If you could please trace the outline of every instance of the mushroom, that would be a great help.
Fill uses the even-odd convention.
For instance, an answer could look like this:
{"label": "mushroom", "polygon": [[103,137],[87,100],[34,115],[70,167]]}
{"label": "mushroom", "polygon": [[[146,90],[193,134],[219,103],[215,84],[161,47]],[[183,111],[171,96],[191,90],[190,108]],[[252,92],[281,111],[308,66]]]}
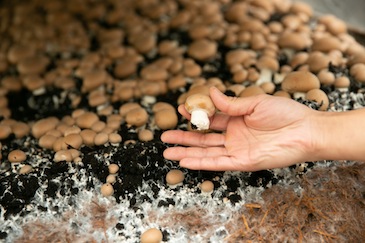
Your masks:
{"label": "mushroom", "polygon": [[111,196],[114,194],[114,189],[112,185],[113,184],[107,183],[106,183],[102,185],[100,189],[102,195],[106,197]]}
{"label": "mushroom", "polygon": [[350,85],[350,79],[346,76],[340,76],[335,79],[334,84],[335,88],[341,91],[347,91]]}
{"label": "mushroom", "polygon": [[329,105],[329,101],[328,97],[326,93],[320,89],[313,89],[309,91],[308,91],[305,96],[306,100],[309,100],[317,102],[320,105],[319,110],[323,111],[327,110]]}
{"label": "mushroom", "polygon": [[188,52],[187,50],[188,55],[197,60],[202,61],[208,60],[212,59],[216,55],[218,46],[216,42],[208,40],[209,39],[201,39],[193,42],[192,42],[188,48]]}
{"label": "mushroom", "polygon": [[157,243],[162,242],[163,238],[163,234],[162,233],[159,229],[155,228],[150,228],[142,233],[140,237],[140,242],[143,243]]}
{"label": "mushroom", "polygon": [[185,102],[185,108],[191,115],[191,121],[192,125],[196,127],[197,130],[205,130],[209,129],[210,122],[208,118],[215,114],[215,108],[214,104],[211,99],[208,95],[200,94],[194,94],[187,97],[187,98]]}
{"label": "mushroom", "polygon": [[320,82],[316,75],[310,72],[306,71],[295,71],[286,75],[286,76],[282,82],[281,85],[282,90],[286,91],[290,93],[294,94],[294,98],[298,98],[305,95],[303,93],[309,92],[307,91],[314,89],[319,89],[320,87]]}
{"label": "mushroom", "polygon": [[18,163],[23,162],[25,161],[27,156],[26,155],[24,151],[17,149],[16,150],[12,150],[8,155],[8,158],[9,162],[14,163]]}
{"label": "mushroom", "polygon": [[185,176],[183,172],[181,170],[175,169],[171,169],[166,175],[166,183],[171,186],[176,186],[180,184],[184,181]]}
{"label": "mushroom", "polygon": [[159,128],[163,130],[172,129],[176,127],[178,122],[178,117],[175,111],[175,110],[166,109],[162,109],[155,113],[154,118],[156,124]]}
{"label": "mushroom", "polygon": [[148,129],[142,129],[138,131],[138,139],[143,142],[145,142],[153,140],[154,136],[154,135],[152,131]]}
{"label": "mushroom", "polygon": [[239,95],[239,97],[246,97],[253,96],[261,94],[265,94],[265,92],[261,87],[256,85],[251,85],[253,86],[250,86],[242,90],[242,91]]}
{"label": "mushroom", "polygon": [[365,64],[363,63],[356,63],[350,68],[350,72],[351,76],[353,76],[356,81],[363,83],[365,83]]}
{"label": "mushroom", "polygon": [[201,191],[205,193],[209,193],[213,192],[214,188],[214,184],[213,182],[209,180],[206,180],[202,182],[200,186]]}
{"label": "mushroom", "polygon": [[128,125],[139,127],[145,125],[147,122],[149,117],[147,112],[144,108],[140,107],[141,108],[136,108],[129,111],[126,115],[125,120]]}
{"label": "mushroom", "polygon": [[335,81],[335,74],[331,72],[327,69],[322,69],[317,75],[317,76],[319,80],[322,85],[332,85]]}

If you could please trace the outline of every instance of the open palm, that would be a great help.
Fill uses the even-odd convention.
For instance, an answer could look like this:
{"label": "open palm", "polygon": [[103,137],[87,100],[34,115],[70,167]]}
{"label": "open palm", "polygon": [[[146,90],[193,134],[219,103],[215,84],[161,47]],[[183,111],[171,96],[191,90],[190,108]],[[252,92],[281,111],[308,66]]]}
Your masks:
{"label": "open palm", "polygon": [[[164,132],[161,138],[163,142],[183,145],[166,149],[164,153],[165,158],[180,161],[181,166],[192,169],[211,170],[229,170],[252,171],[264,169],[283,167],[305,161],[311,148],[311,117],[317,112],[290,99],[263,95],[246,98],[233,98],[225,96],[216,89],[211,88],[211,97],[219,112],[212,117],[210,127],[216,133],[201,133],[176,130]],[[191,118],[182,105],[178,111],[187,118]]]}

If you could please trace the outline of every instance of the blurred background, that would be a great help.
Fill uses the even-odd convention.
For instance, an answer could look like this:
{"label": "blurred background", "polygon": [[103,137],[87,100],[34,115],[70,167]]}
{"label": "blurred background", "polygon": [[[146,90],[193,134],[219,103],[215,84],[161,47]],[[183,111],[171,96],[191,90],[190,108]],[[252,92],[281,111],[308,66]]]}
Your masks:
{"label": "blurred background", "polygon": [[330,13],[338,17],[346,22],[350,28],[351,31],[360,32],[365,33],[365,1],[363,0],[318,0],[294,0],[297,1],[305,2],[311,5],[317,15],[325,14],[326,13]]}

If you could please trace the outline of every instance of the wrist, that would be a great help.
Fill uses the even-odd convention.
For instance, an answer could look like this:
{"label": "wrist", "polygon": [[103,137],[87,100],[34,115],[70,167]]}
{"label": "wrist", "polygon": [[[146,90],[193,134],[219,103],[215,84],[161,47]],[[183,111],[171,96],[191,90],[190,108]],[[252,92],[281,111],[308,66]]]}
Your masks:
{"label": "wrist", "polygon": [[314,111],[312,117],[309,117],[310,123],[311,138],[309,148],[310,146],[309,152],[312,161],[317,161],[329,159],[333,159],[331,154],[328,153],[328,150],[332,150],[332,146],[333,140],[332,136],[333,132],[333,129],[336,129],[336,119],[333,117],[335,114],[331,112],[326,112]]}
{"label": "wrist", "polygon": [[353,110],[355,111],[337,112],[315,112],[313,117],[311,127],[312,125],[312,137],[311,150],[313,154],[313,161],[326,160],[364,160],[364,153],[362,148],[365,146],[365,138],[361,132],[364,126],[364,120],[365,110]]}

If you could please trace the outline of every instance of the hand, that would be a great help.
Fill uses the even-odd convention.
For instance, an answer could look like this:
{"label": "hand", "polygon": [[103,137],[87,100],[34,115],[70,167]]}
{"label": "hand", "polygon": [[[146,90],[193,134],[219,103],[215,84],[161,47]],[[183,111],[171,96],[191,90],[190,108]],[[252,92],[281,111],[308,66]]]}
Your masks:
{"label": "hand", "polygon": [[[162,142],[184,145],[180,146],[167,148],[164,152],[164,157],[167,159],[180,161],[180,166],[197,170],[206,170],[223,171],[227,170],[248,171],[254,171],[266,169],[284,167],[311,159],[313,148],[313,118],[318,112],[307,107],[291,99],[266,95],[260,95],[246,98],[228,97],[223,94],[216,88],[212,87],[210,91],[211,98],[219,111],[211,119],[210,129],[221,132],[209,133],[202,133],[190,131],[173,130],[164,132],[161,137]],[[189,114],[181,104],[178,109],[180,113],[188,119],[191,119]]]}

